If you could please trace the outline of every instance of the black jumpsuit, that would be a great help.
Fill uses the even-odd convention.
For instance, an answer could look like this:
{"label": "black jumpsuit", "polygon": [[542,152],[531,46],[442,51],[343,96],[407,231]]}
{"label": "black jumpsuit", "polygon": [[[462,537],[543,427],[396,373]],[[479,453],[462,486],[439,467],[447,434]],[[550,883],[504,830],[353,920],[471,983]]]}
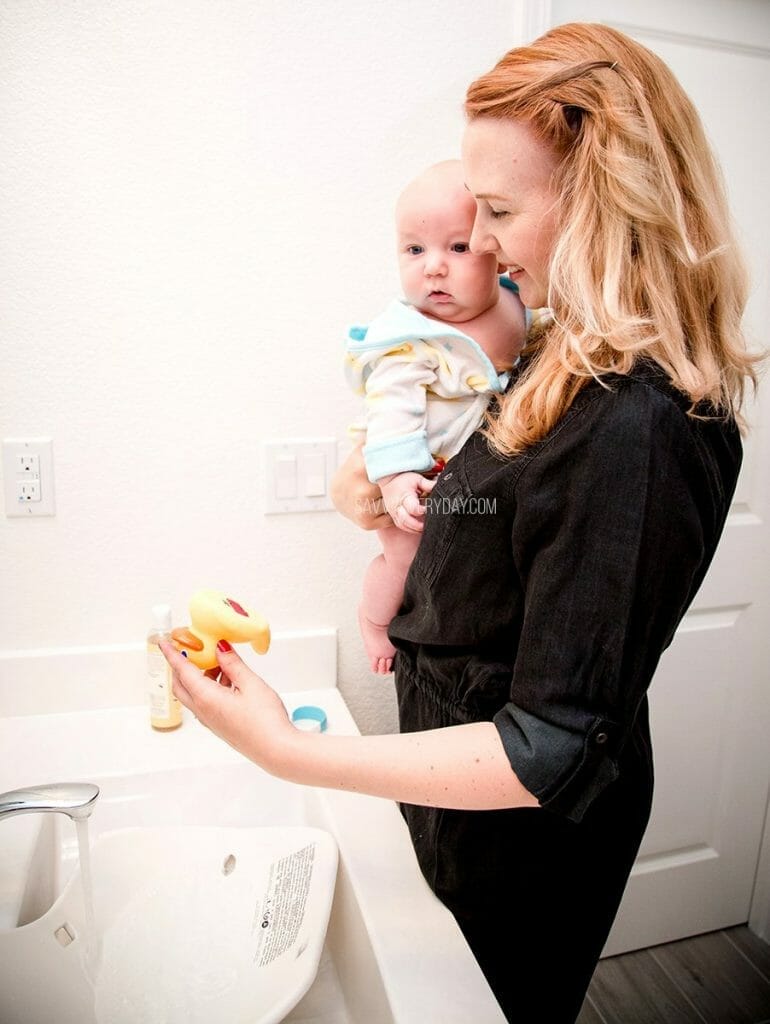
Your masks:
{"label": "black jumpsuit", "polygon": [[500,458],[477,433],[448,464],[430,497],[423,537],[406,583],[403,605],[388,632],[397,649],[395,668],[401,730],[405,732],[493,720],[514,772],[542,807],[470,812],[403,805],[422,872],[437,895],[453,912],[508,1019],[525,1024],[565,1024],[574,1020],[608,934],[649,817],[653,774],[646,691],[659,659],[703,579],[720,537],[740,466],[742,445],[734,421],[687,417],[688,402],[654,364],[643,363],[631,374],[589,383],[548,437],[517,457]]}

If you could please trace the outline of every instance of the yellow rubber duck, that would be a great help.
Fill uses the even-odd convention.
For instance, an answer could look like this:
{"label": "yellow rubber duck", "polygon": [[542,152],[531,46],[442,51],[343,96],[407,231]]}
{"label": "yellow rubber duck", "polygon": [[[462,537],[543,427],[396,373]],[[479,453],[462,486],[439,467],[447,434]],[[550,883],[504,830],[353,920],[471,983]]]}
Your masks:
{"label": "yellow rubber duck", "polygon": [[219,591],[211,590],[200,590],[193,595],[189,604],[191,626],[172,629],[171,636],[175,647],[199,668],[205,670],[217,667],[216,646],[221,639],[236,643],[250,642],[253,649],[263,655],[268,649],[270,641],[270,627],[262,616]]}

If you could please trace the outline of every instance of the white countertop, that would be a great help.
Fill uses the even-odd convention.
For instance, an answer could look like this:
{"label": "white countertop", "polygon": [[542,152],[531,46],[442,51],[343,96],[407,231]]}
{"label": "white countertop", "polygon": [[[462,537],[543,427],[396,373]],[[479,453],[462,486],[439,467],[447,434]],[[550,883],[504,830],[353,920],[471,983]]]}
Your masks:
{"label": "white countertop", "polygon": [[[0,718],[0,791],[37,784],[65,781],[88,781],[88,777],[155,771],[238,761],[244,758],[204,727],[185,708],[182,727],[168,732],[159,732],[150,726],[148,710],[143,705],[85,711]],[[323,688],[281,695],[288,712],[305,704],[319,705],[326,712],[329,732],[352,735],[359,732],[337,688]],[[41,744],[41,735],[56,735],[56,744]]]}

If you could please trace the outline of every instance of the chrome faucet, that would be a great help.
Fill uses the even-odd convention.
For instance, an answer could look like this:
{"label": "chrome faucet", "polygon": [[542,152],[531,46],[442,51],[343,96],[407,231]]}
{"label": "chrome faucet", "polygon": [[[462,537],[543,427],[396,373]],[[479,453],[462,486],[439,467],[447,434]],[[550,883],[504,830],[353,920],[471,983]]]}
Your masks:
{"label": "chrome faucet", "polygon": [[87,819],[92,812],[100,792],[97,785],[89,783],[56,783],[23,788],[0,794],[0,819],[17,814],[40,812],[60,812],[66,814],[75,821]]}

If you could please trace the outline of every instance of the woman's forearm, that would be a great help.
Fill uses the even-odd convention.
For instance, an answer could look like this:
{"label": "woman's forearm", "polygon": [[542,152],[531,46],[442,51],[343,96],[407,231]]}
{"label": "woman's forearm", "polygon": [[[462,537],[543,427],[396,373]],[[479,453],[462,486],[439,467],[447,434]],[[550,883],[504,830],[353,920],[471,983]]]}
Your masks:
{"label": "woman's forearm", "polygon": [[159,643],[172,669],[174,693],[203,725],[273,775],[300,784],[357,792],[408,803],[457,809],[495,809],[538,805],[537,799],[521,784],[510,766],[495,726],[487,721],[420,732],[370,736],[342,736],[305,733],[291,724],[280,696],[246,665],[229,644],[219,643],[217,656],[222,681],[211,680],[167,642]]}
{"label": "woman's forearm", "polygon": [[538,806],[538,800],[519,782],[506,757],[497,731],[492,723],[483,722],[455,726],[423,732],[372,736],[331,736],[299,732],[277,755],[268,770],[287,780],[307,785],[364,793],[408,803],[457,809],[481,810],[525,806]]}

